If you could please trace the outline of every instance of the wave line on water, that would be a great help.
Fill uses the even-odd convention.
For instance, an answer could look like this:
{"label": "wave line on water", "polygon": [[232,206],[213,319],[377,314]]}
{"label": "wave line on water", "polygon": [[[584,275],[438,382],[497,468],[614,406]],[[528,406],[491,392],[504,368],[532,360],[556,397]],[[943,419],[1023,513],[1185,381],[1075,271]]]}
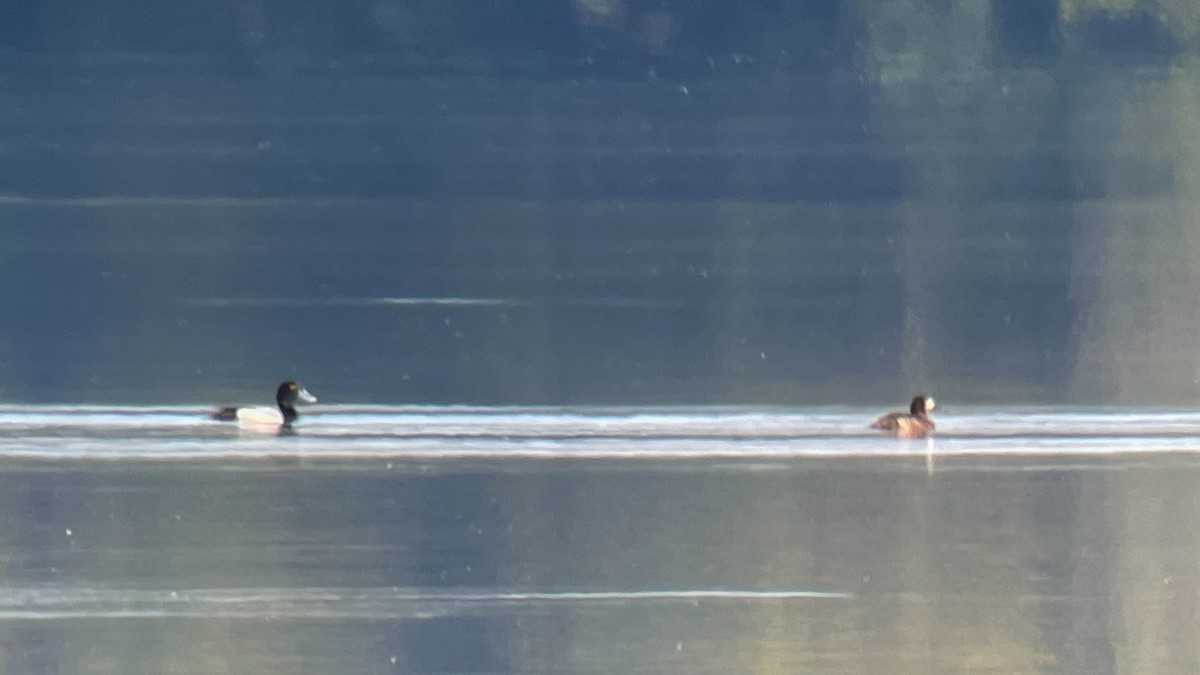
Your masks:
{"label": "wave line on water", "polygon": [[723,408],[556,408],[320,405],[307,412],[295,430],[282,436],[239,428],[207,418],[207,408],[196,406],[160,407],[0,405],[0,457],[36,460],[114,461],[129,460],[250,462],[263,459],[374,460],[405,462],[487,462],[559,460],[634,460],[775,459],[839,457],[1121,455],[1160,453],[1200,456],[1200,411],[1164,410],[1117,413],[1085,410],[1007,410],[985,413],[964,412],[938,417],[939,435],[928,439],[898,440],[877,434],[866,428],[875,411],[846,408],[776,409]]}
{"label": "wave line on water", "polygon": [[485,611],[506,610],[549,606],[634,605],[649,603],[733,603],[817,600],[853,600],[856,594],[843,591],[800,589],[669,589],[626,591],[566,591],[476,590],[448,591],[393,587],[373,588],[264,588],[165,590],[54,587],[16,588],[0,588],[0,619],[53,620],[72,618],[279,618],[341,619],[350,618],[424,618],[469,615]]}
{"label": "wave line on water", "polygon": [[[358,297],[337,296],[333,297],[217,297],[192,299],[187,303],[193,306],[213,308],[233,308],[237,307],[258,308],[343,307],[376,307],[383,306],[406,307],[524,307],[534,304],[529,300],[507,297],[425,296],[405,297]],[[681,309],[687,307],[689,303],[675,299],[626,297],[600,298],[568,297],[538,300],[539,304],[572,308],[619,309]]]}
{"label": "wave line on water", "polygon": [[196,306],[217,308],[240,307],[270,307],[291,308],[325,306],[338,307],[404,306],[423,307],[442,306],[446,307],[497,306],[508,306],[512,307],[527,305],[525,301],[513,298],[466,297],[451,296],[395,297],[313,297],[219,297],[194,299],[189,303]]}

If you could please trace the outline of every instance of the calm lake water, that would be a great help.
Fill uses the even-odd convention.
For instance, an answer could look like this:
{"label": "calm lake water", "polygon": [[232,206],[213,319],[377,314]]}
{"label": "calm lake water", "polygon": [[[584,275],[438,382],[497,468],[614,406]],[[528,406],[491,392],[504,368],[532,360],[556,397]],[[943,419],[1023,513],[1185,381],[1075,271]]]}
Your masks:
{"label": "calm lake water", "polygon": [[203,419],[200,407],[159,408],[11,406],[0,408],[0,645],[5,673],[863,673],[1113,673],[1190,672],[1200,667],[1196,643],[1200,596],[1200,540],[1190,525],[1200,514],[1200,413],[1167,410],[963,409],[938,417],[942,435],[930,441],[895,441],[865,433],[875,409],[523,409],[324,406],[306,416],[294,436],[250,434]]}

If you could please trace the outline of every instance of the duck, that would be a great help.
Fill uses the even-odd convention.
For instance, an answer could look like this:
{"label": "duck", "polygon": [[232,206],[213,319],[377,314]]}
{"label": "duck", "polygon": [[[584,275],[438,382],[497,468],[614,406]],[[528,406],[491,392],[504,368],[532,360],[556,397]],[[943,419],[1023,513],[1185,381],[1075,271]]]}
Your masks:
{"label": "duck", "polygon": [[894,412],[884,415],[871,424],[870,428],[888,432],[899,438],[922,438],[932,434],[935,429],[935,425],[929,414],[936,408],[936,403],[933,397],[924,395],[917,395],[911,401],[908,413]]}
{"label": "duck", "polygon": [[311,404],[319,400],[293,380],[280,382],[276,391],[276,407],[247,407],[227,406],[211,411],[209,418],[221,421],[236,421],[239,425],[256,426],[289,427],[300,417],[294,406],[297,402]]}

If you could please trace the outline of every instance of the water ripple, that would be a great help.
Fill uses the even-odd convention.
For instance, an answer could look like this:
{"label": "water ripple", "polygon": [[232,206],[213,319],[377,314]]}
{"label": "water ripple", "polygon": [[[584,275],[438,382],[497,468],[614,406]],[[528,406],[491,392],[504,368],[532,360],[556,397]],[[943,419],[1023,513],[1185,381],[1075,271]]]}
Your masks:
{"label": "water ripple", "polygon": [[392,406],[318,406],[304,417],[294,433],[282,435],[244,430],[206,419],[200,407],[28,406],[0,406],[0,456],[39,459],[114,459],[377,458],[397,461],[547,459],[783,459],[799,457],[1006,455],[1077,455],[1123,453],[1198,453],[1200,449],[1200,413],[1187,410],[1038,409],[966,410],[938,416],[939,434],[934,439],[903,441],[873,434],[866,426],[879,410],[858,408],[770,409],[714,408],[607,408],[585,409]]}
{"label": "water ripple", "polygon": [[550,606],[635,605],[685,603],[690,604],[800,601],[805,600],[847,600],[856,597],[850,592],[802,589],[661,589],[626,591],[441,590],[392,587],[374,588],[260,588],[172,590],[81,587],[0,587],[0,619],[55,620],[70,618],[152,618],[333,619],[387,619],[461,616],[517,608],[535,609]]}

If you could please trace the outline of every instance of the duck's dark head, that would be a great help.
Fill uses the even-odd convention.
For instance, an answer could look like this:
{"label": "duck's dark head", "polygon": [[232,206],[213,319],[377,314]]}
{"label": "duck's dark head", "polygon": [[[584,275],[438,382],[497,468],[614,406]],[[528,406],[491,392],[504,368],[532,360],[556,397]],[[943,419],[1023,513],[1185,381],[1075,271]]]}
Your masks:
{"label": "duck's dark head", "polygon": [[910,404],[910,414],[915,415],[923,415],[933,411],[936,407],[936,403],[933,397],[924,395],[918,395],[913,398]]}
{"label": "duck's dark head", "polygon": [[294,381],[284,381],[277,388],[276,400],[281,408],[290,408],[298,402],[303,403],[316,403],[318,399]]}

